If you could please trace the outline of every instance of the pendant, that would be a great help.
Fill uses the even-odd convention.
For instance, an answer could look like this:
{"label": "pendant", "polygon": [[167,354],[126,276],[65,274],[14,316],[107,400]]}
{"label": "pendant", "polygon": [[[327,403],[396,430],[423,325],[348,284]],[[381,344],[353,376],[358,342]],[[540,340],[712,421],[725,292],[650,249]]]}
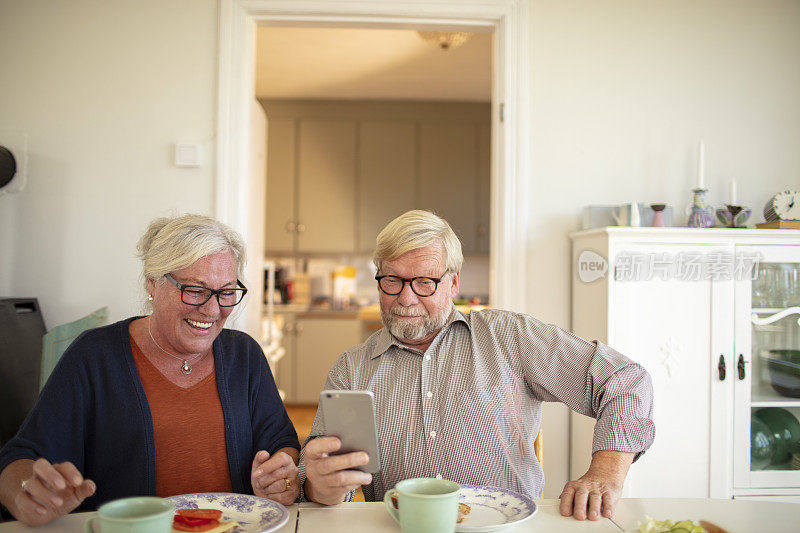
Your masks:
{"label": "pendant", "polygon": [[189,364],[187,360],[183,360],[183,364],[181,367],[181,372],[187,375],[191,374],[192,368],[190,364]]}

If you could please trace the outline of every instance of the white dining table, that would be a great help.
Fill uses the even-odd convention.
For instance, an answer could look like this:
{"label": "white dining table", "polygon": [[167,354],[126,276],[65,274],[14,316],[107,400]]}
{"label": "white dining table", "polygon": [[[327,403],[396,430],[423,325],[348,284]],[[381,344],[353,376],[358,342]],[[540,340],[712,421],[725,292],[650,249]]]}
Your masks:
{"label": "white dining table", "polygon": [[[643,521],[647,515],[659,520],[706,520],[732,533],[784,533],[800,531],[800,504],[739,500],[681,499],[624,499],[620,501],[613,517],[596,521],[578,521],[570,517],[560,516],[558,499],[536,500],[537,512],[533,517],[523,522],[503,529],[503,533],[584,532],[601,532],[614,533],[638,531],[638,522]],[[350,533],[354,531],[367,531],[373,533],[399,533],[401,527],[387,514],[383,503],[358,502],[327,506],[310,503],[295,504],[289,507],[289,520],[274,533]],[[78,533],[83,531],[85,522],[94,512],[70,514],[48,524],[35,528],[16,522],[0,523],[0,533],[26,532],[47,533]]]}

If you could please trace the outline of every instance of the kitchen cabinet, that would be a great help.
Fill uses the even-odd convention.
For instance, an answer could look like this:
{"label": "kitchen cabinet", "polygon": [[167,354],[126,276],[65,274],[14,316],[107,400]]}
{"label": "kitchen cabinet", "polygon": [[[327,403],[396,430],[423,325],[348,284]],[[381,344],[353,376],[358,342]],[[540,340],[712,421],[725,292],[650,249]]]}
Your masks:
{"label": "kitchen cabinet", "polygon": [[266,202],[266,220],[265,239],[266,249],[269,253],[292,252],[351,252],[355,250],[355,221],[356,205],[354,192],[355,186],[355,125],[354,121],[275,118],[269,120]]}
{"label": "kitchen cabinet", "polygon": [[296,142],[296,120],[275,118],[268,121],[268,145],[265,224],[265,242],[270,252],[290,252],[294,250],[297,223],[296,208],[295,173],[296,162],[295,157],[281,157],[276,154],[294,154]]}
{"label": "kitchen cabinet", "polygon": [[[572,328],[575,335],[604,342],[644,366],[653,378],[656,436],[653,446],[631,467],[623,492],[623,497],[800,497],[800,473],[781,465],[765,471],[750,470],[750,418],[753,410],[767,406],[781,406],[800,417],[800,400],[770,394],[755,354],[760,350],[753,342],[753,311],[760,317],[774,316],[775,308],[751,308],[754,281],[760,274],[762,261],[784,264],[800,263],[800,231],[667,228],[626,228],[610,227],[571,234],[573,267]],[[593,420],[572,412],[570,474],[573,478],[584,474],[591,457]],[[797,334],[780,346],[799,348]]]}
{"label": "kitchen cabinet", "polygon": [[358,245],[361,252],[370,253],[374,250],[376,238],[385,225],[398,215],[416,207],[416,189],[414,177],[416,173],[416,127],[414,123],[393,121],[373,121],[361,122],[359,141],[360,175],[358,190],[359,212]]}
{"label": "kitchen cabinet", "polygon": [[277,385],[285,394],[285,402],[291,404],[317,404],[319,393],[323,388],[328,372],[338,356],[346,350],[361,343],[362,324],[353,313],[302,313],[300,314],[282,314],[284,321],[282,345],[286,351],[284,357],[278,362],[277,375]]}
{"label": "kitchen cabinet", "polygon": [[268,254],[344,252],[372,253],[377,233],[392,219],[410,209],[429,209],[447,219],[461,239],[465,253],[489,253],[491,131],[489,106],[481,104],[447,103],[281,102],[263,101],[269,119],[265,249]]}
{"label": "kitchen cabinet", "polygon": [[419,200],[421,208],[432,211],[446,219],[458,234],[465,252],[473,252],[477,250],[477,229],[478,169],[476,163],[478,155],[478,128],[456,123],[425,123],[420,126],[420,163]]}

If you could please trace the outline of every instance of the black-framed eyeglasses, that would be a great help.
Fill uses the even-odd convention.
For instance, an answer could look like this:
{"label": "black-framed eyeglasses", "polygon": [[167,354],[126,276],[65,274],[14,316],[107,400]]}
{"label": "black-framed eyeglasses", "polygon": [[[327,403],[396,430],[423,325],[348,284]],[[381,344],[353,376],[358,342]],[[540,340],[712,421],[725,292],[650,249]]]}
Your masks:
{"label": "black-framed eyeglasses", "polygon": [[237,288],[226,288],[215,290],[206,287],[182,284],[177,281],[169,274],[165,274],[165,278],[181,291],[181,299],[183,303],[194,306],[200,306],[206,303],[212,296],[216,296],[220,307],[232,307],[240,303],[247,292],[247,288],[237,279]]}
{"label": "black-framed eyeglasses", "polygon": [[407,278],[391,275],[377,275],[375,278],[381,291],[388,295],[397,295],[402,292],[406,283],[410,284],[412,290],[417,296],[426,297],[433,295],[436,291],[439,283],[444,276],[436,278],[432,277],[421,277]]}

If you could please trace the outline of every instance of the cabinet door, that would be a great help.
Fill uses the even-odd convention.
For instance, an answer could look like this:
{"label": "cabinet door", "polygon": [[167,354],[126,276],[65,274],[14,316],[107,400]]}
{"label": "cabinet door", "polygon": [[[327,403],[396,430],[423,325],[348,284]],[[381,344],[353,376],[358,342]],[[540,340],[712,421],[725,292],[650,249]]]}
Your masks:
{"label": "cabinet door", "polygon": [[305,404],[314,404],[318,403],[319,392],[323,389],[326,378],[331,367],[341,353],[350,348],[360,343],[361,329],[361,323],[358,319],[320,318],[299,318],[297,322],[296,381],[296,403]]}
{"label": "cabinet door", "polygon": [[[732,285],[725,286],[705,277],[699,269],[696,275],[686,270],[676,271],[692,262],[701,262],[719,250],[710,246],[626,245],[617,250],[615,265],[617,270],[610,297],[610,345],[645,367],[653,380],[656,438],[652,446],[632,467],[626,483],[626,496],[643,497],[711,497],[711,466],[723,444],[712,433],[712,417],[725,417],[725,405],[712,405],[719,386],[726,386],[712,370],[716,365],[715,355],[724,350],[719,340],[731,335],[732,307],[719,304],[732,294]],[[629,273],[638,263],[641,267],[638,272]]]}
{"label": "cabinet door", "polygon": [[431,210],[447,220],[461,240],[464,252],[473,252],[477,251],[476,236],[476,221],[477,175],[476,166],[478,147],[477,125],[473,123],[422,123],[420,130],[420,164],[419,205],[424,209]]}
{"label": "cabinet door", "polygon": [[376,237],[386,224],[399,215],[415,207],[416,185],[416,164],[415,127],[414,123],[392,122],[375,122],[365,121],[360,124],[359,149],[359,194],[358,249],[368,254],[374,250]]}
{"label": "cabinet door", "polygon": [[[734,424],[734,485],[738,493],[747,493],[747,489],[800,489],[800,451],[797,447],[800,435],[800,315],[800,251],[797,246],[736,246],[736,258],[740,264],[754,266],[752,273],[742,267],[743,276],[736,280],[735,354],[736,358]],[[740,358],[742,369],[737,368]]]}
{"label": "cabinet door", "polygon": [[299,208],[298,213],[298,250],[317,252],[355,252],[355,219],[356,215],[355,184],[355,149],[356,127],[354,120],[309,120],[300,121],[298,173]]}
{"label": "cabinet door", "polygon": [[273,374],[278,388],[284,395],[283,399],[285,403],[297,403],[296,398],[296,337],[295,332],[296,322],[292,314],[282,314],[275,314],[275,320],[282,334],[280,341],[280,345],[284,350],[283,356],[277,363],[273,369]]}
{"label": "cabinet door", "polygon": [[295,210],[296,206],[295,185],[295,121],[291,119],[271,119],[268,126],[267,149],[267,166],[265,232],[265,251],[268,253],[293,251],[295,243]]}

